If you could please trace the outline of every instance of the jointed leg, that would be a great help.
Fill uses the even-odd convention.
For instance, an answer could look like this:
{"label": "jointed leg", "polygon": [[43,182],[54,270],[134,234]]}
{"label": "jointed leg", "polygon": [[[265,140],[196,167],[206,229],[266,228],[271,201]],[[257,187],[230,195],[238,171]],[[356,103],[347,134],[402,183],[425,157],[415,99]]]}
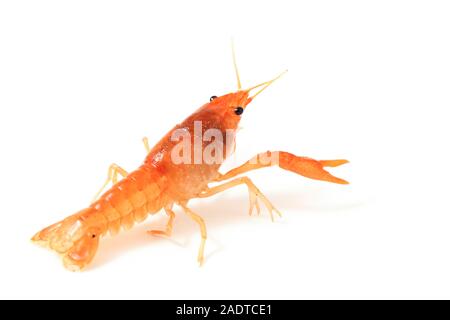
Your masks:
{"label": "jointed leg", "polygon": [[[127,176],[129,174],[125,170],[116,164],[111,164],[108,170],[108,176],[105,182],[101,188],[96,194],[93,199],[92,202],[96,201],[99,196],[106,187],[111,180],[113,184],[116,184],[118,180],[118,174],[120,174],[123,178]],[[147,152],[147,155],[150,151],[150,149],[147,136],[146,138],[145,136],[143,139],[144,146]],[[169,217],[171,217],[170,214]]]}
{"label": "jointed leg", "polygon": [[111,180],[113,184],[116,184],[118,180],[118,174],[119,174],[124,178],[128,175],[127,171],[126,171],[122,168],[116,164],[111,164],[108,170],[108,176],[105,182],[101,188],[96,194],[92,201],[92,202],[96,201],[99,196],[106,187]]}
{"label": "jointed leg", "polygon": [[166,226],[165,230],[152,230],[148,231],[149,234],[154,235],[162,235],[170,237],[172,233],[173,223],[174,217],[175,219],[175,214],[173,210],[172,209],[172,205],[168,206],[167,206],[164,208],[166,213],[169,217],[169,220]]}
{"label": "jointed leg", "polygon": [[272,222],[274,221],[273,212],[274,210],[280,217],[281,214],[262,193],[254,184],[248,177],[240,177],[217,186],[210,188],[197,197],[202,198],[209,197],[213,195],[224,191],[228,189],[242,184],[246,184],[248,189],[250,201],[249,215],[251,215],[255,206],[259,215],[260,208],[257,201],[258,197],[264,204],[268,210],[270,214]]}
{"label": "jointed leg", "polygon": [[348,182],[332,175],[323,168],[326,167],[335,167],[347,163],[347,160],[316,160],[305,157],[299,157],[287,152],[280,151],[274,152],[267,151],[259,154],[242,165],[229,171],[225,174],[220,176],[216,181],[220,181],[227,180],[243,173],[261,168],[277,165],[281,168],[299,174],[308,178],[342,184],[348,184]]}
{"label": "jointed leg", "polygon": [[150,149],[151,150],[148,142],[148,138],[146,137],[144,137],[143,140],[144,146],[146,150],[147,154],[150,153]]}
{"label": "jointed leg", "polygon": [[181,206],[187,215],[196,222],[197,222],[200,227],[201,235],[201,243],[198,254],[198,261],[200,265],[202,265],[204,260],[204,252],[205,244],[207,237],[206,225],[205,224],[203,218],[188,208],[185,204],[181,204]]}

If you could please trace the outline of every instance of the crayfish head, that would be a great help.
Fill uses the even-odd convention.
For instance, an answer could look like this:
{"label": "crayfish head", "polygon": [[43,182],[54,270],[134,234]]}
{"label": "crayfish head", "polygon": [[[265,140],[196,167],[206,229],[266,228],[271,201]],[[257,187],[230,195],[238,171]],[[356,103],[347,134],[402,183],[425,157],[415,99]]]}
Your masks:
{"label": "crayfish head", "polygon": [[214,96],[210,97],[210,102],[201,108],[200,111],[204,111],[218,119],[228,129],[236,129],[241,119],[241,116],[248,105],[258,95],[283,75],[288,71],[286,69],[276,77],[270,80],[244,90],[240,89],[240,81],[239,84],[238,91],[226,94],[220,97]]}
{"label": "crayfish head", "polygon": [[209,104],[208,104],[203,107],[205,112],[207,112],[208,116],[218,119],[221,124],[228,129],[236,129],[241,119],[241,115],[242,115],[245,108],[251,101],[249,97],[249,92],[242,90],[236,92],[223,95],[219,97],[213,96]]}
{"label": "crayfish head", "polygon": [[209,103],[200,108],[200,112],[206,112],[210,117],[219,120],[222,125],[228,129],[237,129],[242,114],[249,103],[258,95],[287,72],[287,70],[283,71],[279,75],[272,79],[261,83],[244,90],[242,86],[236,60],[234,45],[232,41],[232,54],[237,83],[237,92],[229,93],[219,97],[215,96],[212,96]]}

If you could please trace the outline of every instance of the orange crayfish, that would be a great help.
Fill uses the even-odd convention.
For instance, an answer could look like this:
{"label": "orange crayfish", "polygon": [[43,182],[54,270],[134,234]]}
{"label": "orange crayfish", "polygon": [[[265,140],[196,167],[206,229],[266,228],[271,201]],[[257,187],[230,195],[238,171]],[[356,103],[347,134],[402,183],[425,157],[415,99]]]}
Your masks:
{"label": "orange crayfish", "polygon": [[[205,198],[239,185],[245,185],[249,193],[251,215],[254,208],[259,212],[258,199],[264,204],[273,220],[273,212],[281,216],[279,212],[249,178],[241,175],[252,170],[275,165],[308,178],[342,184],[347,182],[330,174],[323,167],[334,167],[347,163],[347,160],[316,160],[282,151],[261,153],[238,167],[224,174],[218,173],[222,163],[234,150],[235,133],[242,116],[250,102],[284,73],[271,80],[246,89],[242,89],[233,49],[233,58],[238,90],[218,97],[214,96],[205,104],[166,134],[151,150],[145,137],[144,141],[148,154],[143,164],[137,169],[129,173],[114,163],[109,167],[107,180],[90,205],[86,208],[38,232],[31,240],[47,246],[61,255],[65,267],[73,271],[83,269],[92,261],[97,251],[100,239],[108,233],[116,235],[121,228],[130,229],[135,223],[144,221],[149,214],[154,214],[163,209],[168,216],[168,221],[165,230],[150,230],[150,234],[170,236],[175,215],[172,209],[175,204],[179,205],[187,215],[200,226],[201,242],[198,254],[198,263],[203,264],[205,243],[207,238],[206,226],[202,217],[189,208],[188,201],[194,198]],[[113,186],[102,194],[103,189],[111,182]],[[123,178],[118,182],[119,174]],[[210,186],[211,182],[219,185]]]}

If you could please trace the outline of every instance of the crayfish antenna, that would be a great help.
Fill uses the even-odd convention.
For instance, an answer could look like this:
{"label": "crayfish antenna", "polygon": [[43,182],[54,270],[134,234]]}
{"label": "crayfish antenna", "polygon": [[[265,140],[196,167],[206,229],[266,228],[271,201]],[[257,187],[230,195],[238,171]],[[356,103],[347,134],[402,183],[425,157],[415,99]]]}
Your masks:
{"label": "crayfish antenna", "polygon": [[246,91],[250,92],[252,90],[260,87],[263,86],[263,87],[252,96],[249,98],[252,100],[263,91],[273,83],[280,78],[286,73],[289,71],[286,69],[277,76],[271,80],[261,83],[246,90]]}
{"label": "crayfish antenna", "polygon": [[242,86],[241,84],[240,77],[237,65],[235,51],[234,43],[233,39],[231,39],[231,43],[232,55],[234,68],[237,80],[237,84],[238,90],[241,90]]}
{"label": "crayfish antenna", "polygon": [[[252,100],[274,82],[286,73],[289,70],[284,70],[284,71],[274,78],[272,80],[266,81],[250,88],[245,90],[245,91],[250,92],[251,90],[264,86],[252,96],[248,100]],[[235,48],[233,38],[231,40],[231,46],[233,62],[235,72],[236,76],[237,82],[238,91],[242,89],[242,87],[238,68],[236,59]]]}

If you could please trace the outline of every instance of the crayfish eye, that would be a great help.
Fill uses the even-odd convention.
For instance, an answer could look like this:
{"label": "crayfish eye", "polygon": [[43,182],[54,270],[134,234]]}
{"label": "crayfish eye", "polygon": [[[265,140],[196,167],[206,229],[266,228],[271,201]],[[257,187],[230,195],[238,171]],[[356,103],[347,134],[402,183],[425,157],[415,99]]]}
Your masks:
{"label": "crayfish eye", "polygon": [[210,102],[217,98],[218,97],[214,95],[210,97]]}
{"label": "crayfish eye", "polygon": [[236,115],[241,115],[243,113],[244,109],[240,106],[236,107],[234,111]]}

